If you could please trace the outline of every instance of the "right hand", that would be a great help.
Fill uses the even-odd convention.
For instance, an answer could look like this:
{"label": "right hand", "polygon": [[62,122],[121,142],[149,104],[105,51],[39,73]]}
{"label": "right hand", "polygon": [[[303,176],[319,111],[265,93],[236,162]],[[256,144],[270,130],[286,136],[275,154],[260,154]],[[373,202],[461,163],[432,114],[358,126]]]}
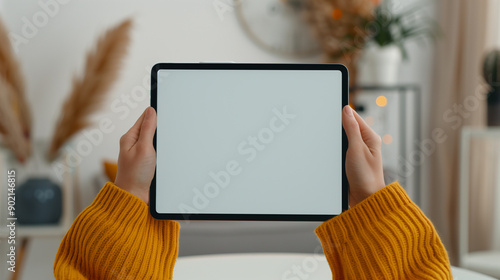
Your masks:
{"label": "right hand", "polygon": [[346,172],[349,183],[349,206],[353,207],[360,202],[379,190],[385,187],[383,172],[381,149],[381,139],[350,106],[345,106],[343,109],[342,119],[344,128],[348,138],[348,148],[346,158]]}
{"label": "right hand", "polygon": [[120,142],[120,149],[116,179],[114,183],[119,187],[143,200],[147,204],[149,204],[149,191],[151,182],[154,176],[156,164],[156,152],[153,144],[153,140],[156,129],[156,125],[157,119],[156,112],[153,108],[148,107],[128,132],[121,137]]}

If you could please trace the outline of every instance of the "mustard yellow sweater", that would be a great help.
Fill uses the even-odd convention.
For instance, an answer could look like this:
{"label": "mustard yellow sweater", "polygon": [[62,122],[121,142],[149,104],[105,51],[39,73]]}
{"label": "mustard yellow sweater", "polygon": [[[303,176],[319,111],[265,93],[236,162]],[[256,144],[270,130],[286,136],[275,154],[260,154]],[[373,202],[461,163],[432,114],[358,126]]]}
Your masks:
{"label": "mustard yellow sweater", "polygon": [[[334,279],[452,279],[448,256],[432,224],[409,198],[397,182],[389,185],[342,214],[325,222],[316,229],[316,233],[320,239]],[[111,183],[107,183],[90,206],[85,209],[76,219],[64,238],[57,253],[54,266],[54,274],[57,279],[171,279],[178,250],[179,223],[172,221],[155,220],[149,214],[147,205],[141,200]]]}

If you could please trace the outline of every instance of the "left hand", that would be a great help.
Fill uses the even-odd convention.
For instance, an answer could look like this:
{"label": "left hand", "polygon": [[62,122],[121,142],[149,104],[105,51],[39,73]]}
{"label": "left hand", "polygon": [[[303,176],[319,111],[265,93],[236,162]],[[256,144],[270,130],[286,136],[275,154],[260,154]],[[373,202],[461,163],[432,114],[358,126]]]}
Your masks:
{"label": "left hand", "polygon": [[157,117],[155,111],[152,107],[148,107],[129,131],[122,136],[120,140],[120,150],[116,178],[114,184],[143,200],[147,204],[149,204],[149,191],[151,182],[154,176],[156,161],[156,153],[153,144],[153,140],[156,128]]}

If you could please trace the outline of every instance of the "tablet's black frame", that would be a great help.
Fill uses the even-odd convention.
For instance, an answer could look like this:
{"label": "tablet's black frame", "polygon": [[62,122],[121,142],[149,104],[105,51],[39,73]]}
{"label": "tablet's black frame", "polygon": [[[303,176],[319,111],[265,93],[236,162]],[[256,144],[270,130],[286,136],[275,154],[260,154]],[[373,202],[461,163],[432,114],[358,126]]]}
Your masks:
{"label": "tablet's black frame", "polygon": [[[349,90],[348,70],[343,64],[280,64],[258,63],[158,63],[152,67],[151,76],[151,106],[157,111],[157,74],[159,70],[337,70],[341,72],[342,76],[342,107],[349,104],[348,96]],[[306,214],[302,215],[292,214],[230,214],[188,213],[158,213],[156,210],[156,170],[150,188],[150,200],[149,206],[151,215],[156,219],[171,220],[217,220],[240,221],[325,221],[337,215],[313,214]],[[342,211],[343,212],[348,209],[348,200],[349,186],[346,175],[345,168],[346,153],[348,146],[348,142],[346,134],[342,126]],[[153,141],[154,147],[156,151],[156,130]]]}

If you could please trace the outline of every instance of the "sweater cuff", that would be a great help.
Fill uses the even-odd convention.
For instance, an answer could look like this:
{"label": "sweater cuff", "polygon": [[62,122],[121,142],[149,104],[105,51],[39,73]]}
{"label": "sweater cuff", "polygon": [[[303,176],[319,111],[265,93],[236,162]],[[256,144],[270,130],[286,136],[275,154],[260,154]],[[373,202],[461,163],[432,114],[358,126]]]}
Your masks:
{"label": "sweater cuff", "polygon": [[[367,223],[372,223],[379,220],[384,217],[384,216],[413,203],[404,190],[399,184],[398,182],[393,182],[370,196],[350,209],[335,217],[321,224],[315,231],[316,235],[322,240],[329,240],[334,234],[336,241],[340,241],[349,239],[349,235],[353,234],[352,230],[355,230],[356,232],[364,230],[364,225]],[[348,230],[347,225],[351,225]]]}
{"label": "sweater cuff", "polygon": [[91,205],[86,208],[76,219],[64,238],[57,254],[54,266],[54,271],[57,279],[73,279],[76,274],[82,275],[87,279],[171,279],[174,266],[178,251],[179,222],[154,219],[150,214],[146,203],[128,192],[121,189],[112,183],[108,182],[99,193]]}
{"label": "sweater cuff", "polygon": [[[177,240],[180,227],[179,222],[168,220],[158,220],[150,216],[149,207],[145,202],[134,195],[122,189],[111,182],[107,182],[96,197],[93,202],[86,210],[88,216],[95,216],[94,219],[101,219],[105,225],[111,221],[121,229],[128,229],[128,226],[133,225],[142,229],[150,229],[154,228],[156,232],[164,233],[164,236],[169,236]],[[178,252],[175,249],[175,254]]]}
{"label": "sweater cuff", "polygon": [[136,196],[122,189],[113,183],[111,182],[107,182],[98,194],[91,205],[91,206],[96,207],[102,207],[106,208],[107,205],[112,205],[114,209],[116,207],[121,207],[132,204],[138,207],[147,209],[148,205],[144,201],[140,199]]}
{"label": "sweater cuff", "polygon": [[404,190],[398,183],[394,182],[380,190],[350,209],[320,225],[315,231],[322,243],[324,252],[331,268],[334,279],[451,279],[448,256],[432,224],[425,216],[418,206],[412,202]]}
{"label": "sweater cuff", "polygon": [[146,224],[160,226],[161,231],[169,228],[169,232],[174,232],[179,230],[180,226],[178,222],[167,220],[158,220],[153,218],[150,214],[148,205],[136,196],[122,189],[111,182],[107,182],[96,197],[91,205],[86,210],[94,214],[104,214],[107,219],[112,218],[118,221],[126,221],[126,224],[133,224],[146,221]]}

